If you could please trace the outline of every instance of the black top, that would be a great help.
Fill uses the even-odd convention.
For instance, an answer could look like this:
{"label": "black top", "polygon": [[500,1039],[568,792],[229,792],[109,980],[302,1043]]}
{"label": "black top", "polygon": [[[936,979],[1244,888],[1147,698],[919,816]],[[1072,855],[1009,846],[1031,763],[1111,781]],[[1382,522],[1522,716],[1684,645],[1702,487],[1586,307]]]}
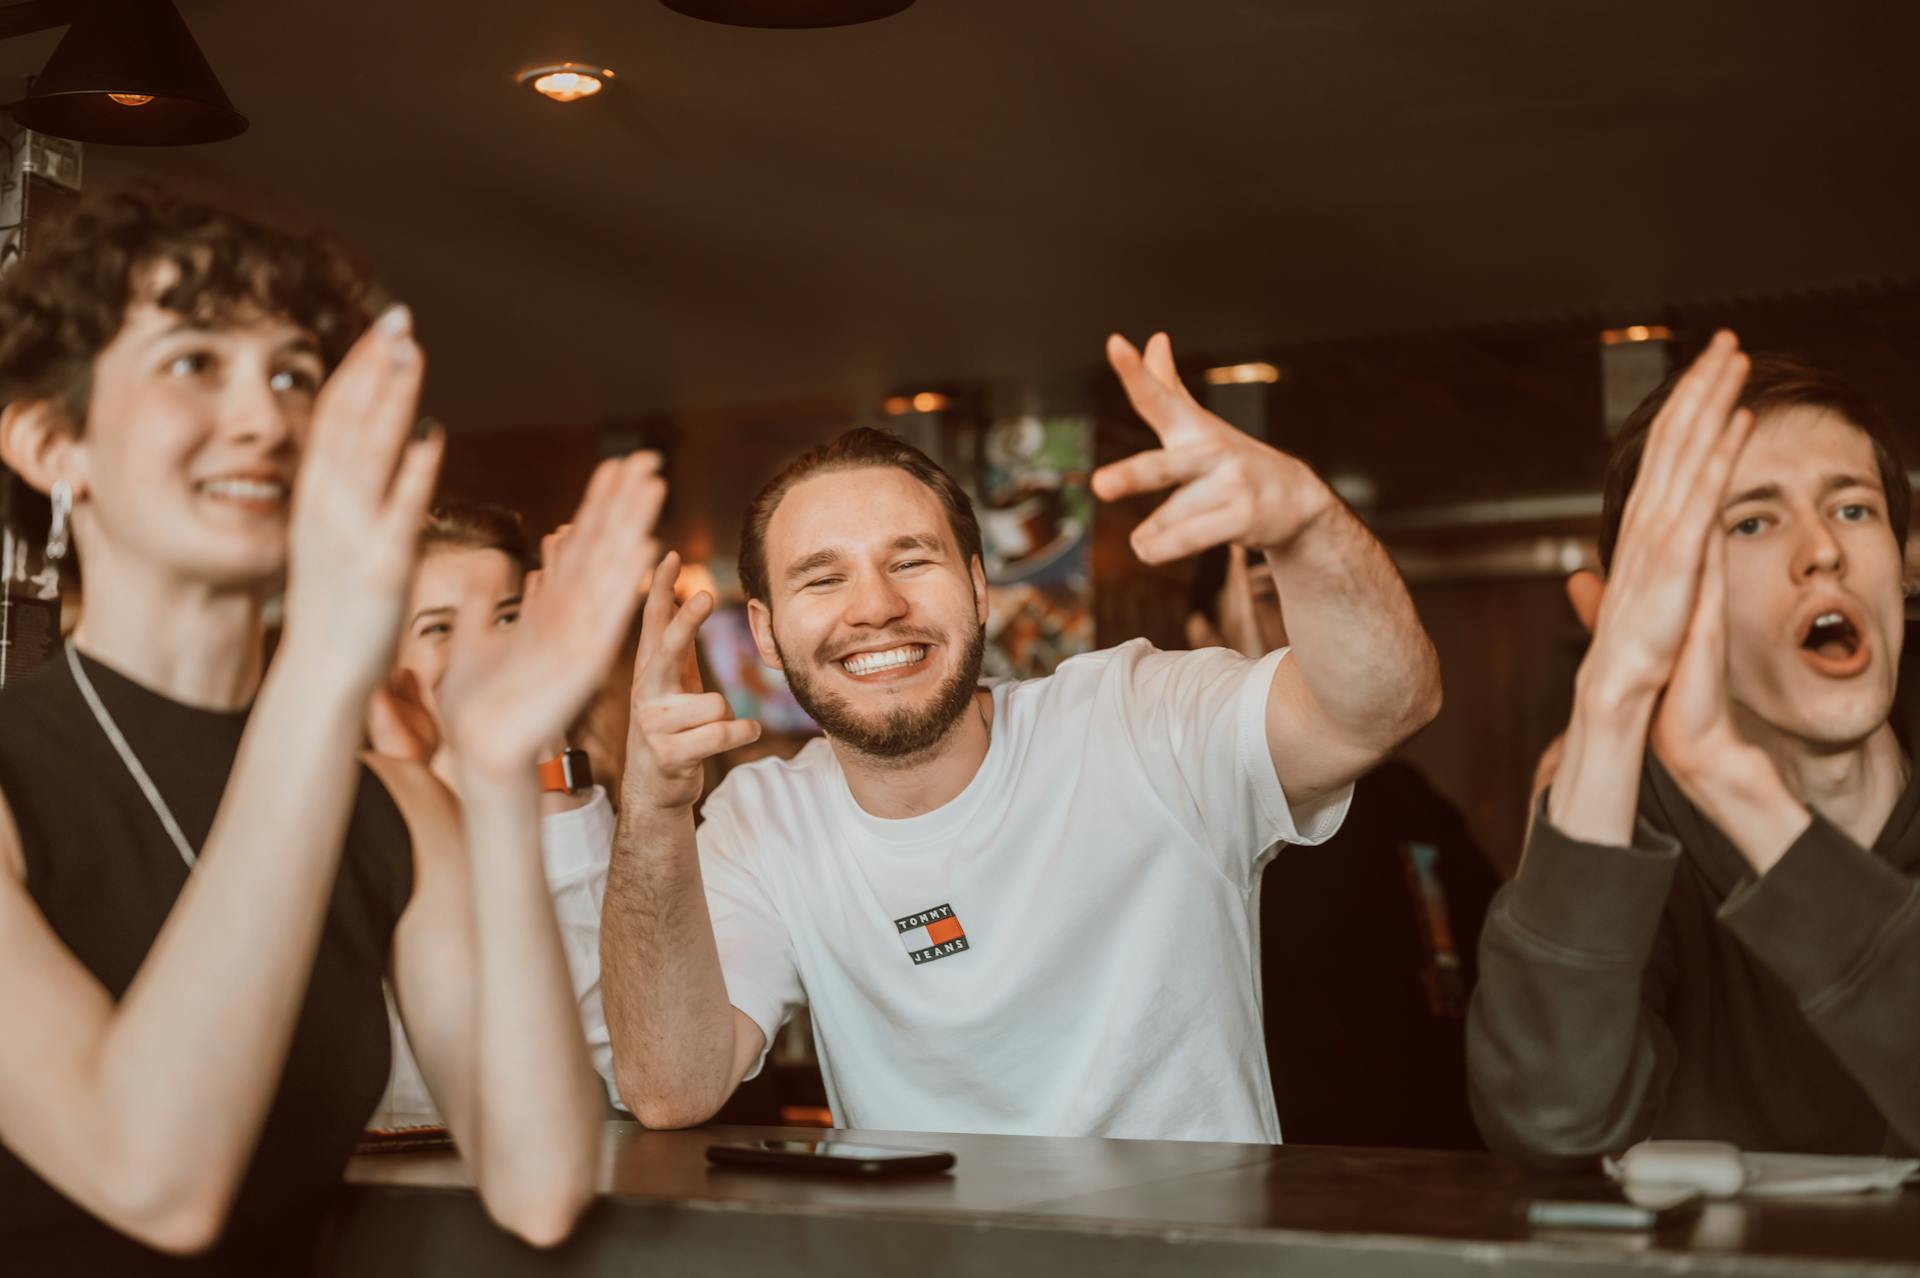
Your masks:
{"label": "black top", "polygon": [[1476,976],[1476,950],[1486,910],[1500,880],[1459,814],[1414,767],[1396,759],[1357,781],[1348,819],[1337,834],[1319,846],[1283,846],[1264,870],[1260,888],[1260,963],[1267,1051],[1283,1139],[1290,1144],[1474,1149],[1483,1147],[1468,1107],[1464,1060],[1465,1007]]}
{"label": "black top", "polygon": [[[67,1200],[0,1147],[0,1268],[25,1273],[276,1273],[305,1270],[325,1200],[383,1090],[391,1061],[383,982],[393,928],[412,891],[411,844],[402,817],[382,785],[363,768],[332,901],[285,1070],[222,1241],[212,1252],[184,1266],[126,1239]],[[64,944],[116,999],[125,993],[186,881],[189,869],[86,704],[62,654],[0,697],[0,785],[21,836],[28,892]],[[196,850],[203,848],[238,749],[248,712],[214,712],[180,705],[82,657],[89,679]]]}
{"label": "black top", "polygon": [[1634,843],[1629,849],[1574,841],[1547,821],[1543,796],[1519,875],[1496,901],[1486,926],[1468,1042],[1475,1111],[1493,1148],[1548,1166],[1582,1161],[1647,1138],[1718,1139],[1756,1150],[1865,1155],[1920,1153],[1920,786],[1908,785],[1871,850],[1861,847],[1819,814],[1765,876],[1755,876],[1739,852],[1649,755]]}

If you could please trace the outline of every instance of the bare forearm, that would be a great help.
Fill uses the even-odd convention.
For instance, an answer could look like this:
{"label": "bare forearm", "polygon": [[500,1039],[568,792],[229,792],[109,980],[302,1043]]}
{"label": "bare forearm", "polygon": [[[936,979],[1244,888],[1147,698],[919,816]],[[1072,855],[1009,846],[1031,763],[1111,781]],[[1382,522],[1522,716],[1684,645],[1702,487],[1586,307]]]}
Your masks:
{"label": "bare forearm", "polygon": [[1632,841],[1648,732],[1656,704],[1655,693],[1609,687],[1603,672],[1590,661],[1577,677],[1574,709],[1548,799],[1548,813],[1554,825],[1569,838],[1580,842],[1624,847]]}
{"label": "bare forearm", "polygon": [[482,1194],[548,1193],[561,1186],[572,1192],[557,1197],[582,1203],[592,1189],[597,1142],[598,1095],[539,853],[539,801],[526,769],[506,777],[462,769],[463,821],[471,865],[475,947],[473,1086],[475,1163]]}
{"label": "bare forearm", "polygon": [[[1436,655],[1397,570],[1381,544],[1329,489],[1324,504],[1286,545],[1263,548],[1283,605],[1291,653],[1308,690],[1328,722],[1351,741],[1379,745],[1382,753],[1430,721],[1440,706],[1440,681]],[[1302,483],[1324,484],[1302,465]]]}
{"label": "bare forearm", "polygon": [[287,652],[263,686],[208,840],[181,896],[96,1049],[89,1116],[98,1123],[103,1148],[120,1150],[127,1166],[210,1177],[229,1195],[240,1181],[280,1074],[314,959],[358,779],[359,698],[343,694],[298,652]]}
{"label": "bare forearm", "polygon": [[651,1127],[683,1126],[705,1120],[723,1104],[735,1085],[735,1023],[704,894],[690,809],[646,809],[631,801],[623,805],[608,881],[602,937],[602,981],[620,1094],[634,1114]]}

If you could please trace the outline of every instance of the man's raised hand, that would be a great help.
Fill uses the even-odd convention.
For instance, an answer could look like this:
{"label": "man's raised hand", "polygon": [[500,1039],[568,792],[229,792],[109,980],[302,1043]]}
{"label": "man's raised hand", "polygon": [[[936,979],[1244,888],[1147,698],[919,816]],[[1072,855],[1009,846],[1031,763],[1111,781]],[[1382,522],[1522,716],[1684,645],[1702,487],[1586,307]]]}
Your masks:
{"label": "man's raised hand", "polygon": [[1677,384],[1651,427],[1634,485],[1627,501],[1594,628],[1594,642],[1582,675],[1597,694],[1613,702],[1656,695],[1669,681],[1691,623],[1710,538],[1716,534],[1725,492],[1736,460],[1752,427],[1752,413],[1734,409],[1750,363],[1732,334],[1722,330]]}
{"label": "man's raised hand", "polygon": [[633,681],[624,802],[660,810],[689,808],[700,798],[705,760],[758,739],[761,729],[755,720],[736,720],[723,694],[702,691],[693,657],[693,643],[699,627],[714,609],[714,598],[702,590],[682,605],[676,604],[675,589],[681,564],[677,553],[668,553],[656,570],[644,609]]}
{"label": "man's raised hand", "polygon": [[1159,438],[1162,446],[1100,468],[1092,478],[1094,493],[1108,501],[1173,487],[1177,490],[1134,530],[1130,539],[1136,554],[1146,563],[1170,562],[1222,543],[1238,543],[1262,550],[1283,548],[1304,527],[1338,500],[1306,464],[1241,432],[1200,405],[1178,377],[1167,335],[1157,332],[1147,344],[1144,356],[1118,334],[1108,338],[1107,354],[1133,406]]}

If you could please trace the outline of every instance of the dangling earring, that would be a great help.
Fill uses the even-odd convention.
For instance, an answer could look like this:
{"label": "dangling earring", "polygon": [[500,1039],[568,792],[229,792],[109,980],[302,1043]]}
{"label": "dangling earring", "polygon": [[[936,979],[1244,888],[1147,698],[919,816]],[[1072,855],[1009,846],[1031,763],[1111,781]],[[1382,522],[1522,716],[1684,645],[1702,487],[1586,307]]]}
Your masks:
{"label": "dangling earring", "polygon": [[70,547],[70,523],[73,500],[71,486],[66,480],[59,480],[52,485],[49,495],[52,508],[52,517],[45,548],[46,557],[50,562],[64,558]]}

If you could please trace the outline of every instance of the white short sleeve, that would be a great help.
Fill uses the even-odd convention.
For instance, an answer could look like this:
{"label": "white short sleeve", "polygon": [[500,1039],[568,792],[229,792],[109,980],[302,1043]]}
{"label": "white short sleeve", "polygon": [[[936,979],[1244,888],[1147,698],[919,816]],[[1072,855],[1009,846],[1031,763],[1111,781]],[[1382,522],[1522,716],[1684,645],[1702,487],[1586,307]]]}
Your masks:
{"label": "white short sleeve", "polygon": [[744,1078],[757,1076],[780,1029],[791,1012],[805,1001],[786,926],[767,886],[752,866],[756,850],[751,821],[728,801],[735,791],[724,785],[710,798],[696,835],[707,902],[730,1003],[761,1028],[766,1046]]}
{"label": "white short sleeve", "polygon": [[1282,648],[1255,660],[1223,648],[1167,653],[1139,640],[1115,650],[1111,675],[1133,746],[1156,793],[1229,878],[1244,886],[1261,854],[1278,843],[1317,844],[1332,836],[1343,822],[1352,792],[1351,786],[1298,811],[1290,805],[1278,778],[1266,731],[1267,704],[1276,670],[1291,650]]}
{"label": "white short sleeve", "polygon": [[599,940],[604,899],[616,819],[604,788],[595,786],[588,802],[580,807],[543,815],[540,824],[545,871],[566,958],[594,1066],[602,1078],[610,1101],[624,1110],[615,1085],[610,1034],[606,1024],[600,980]]}

